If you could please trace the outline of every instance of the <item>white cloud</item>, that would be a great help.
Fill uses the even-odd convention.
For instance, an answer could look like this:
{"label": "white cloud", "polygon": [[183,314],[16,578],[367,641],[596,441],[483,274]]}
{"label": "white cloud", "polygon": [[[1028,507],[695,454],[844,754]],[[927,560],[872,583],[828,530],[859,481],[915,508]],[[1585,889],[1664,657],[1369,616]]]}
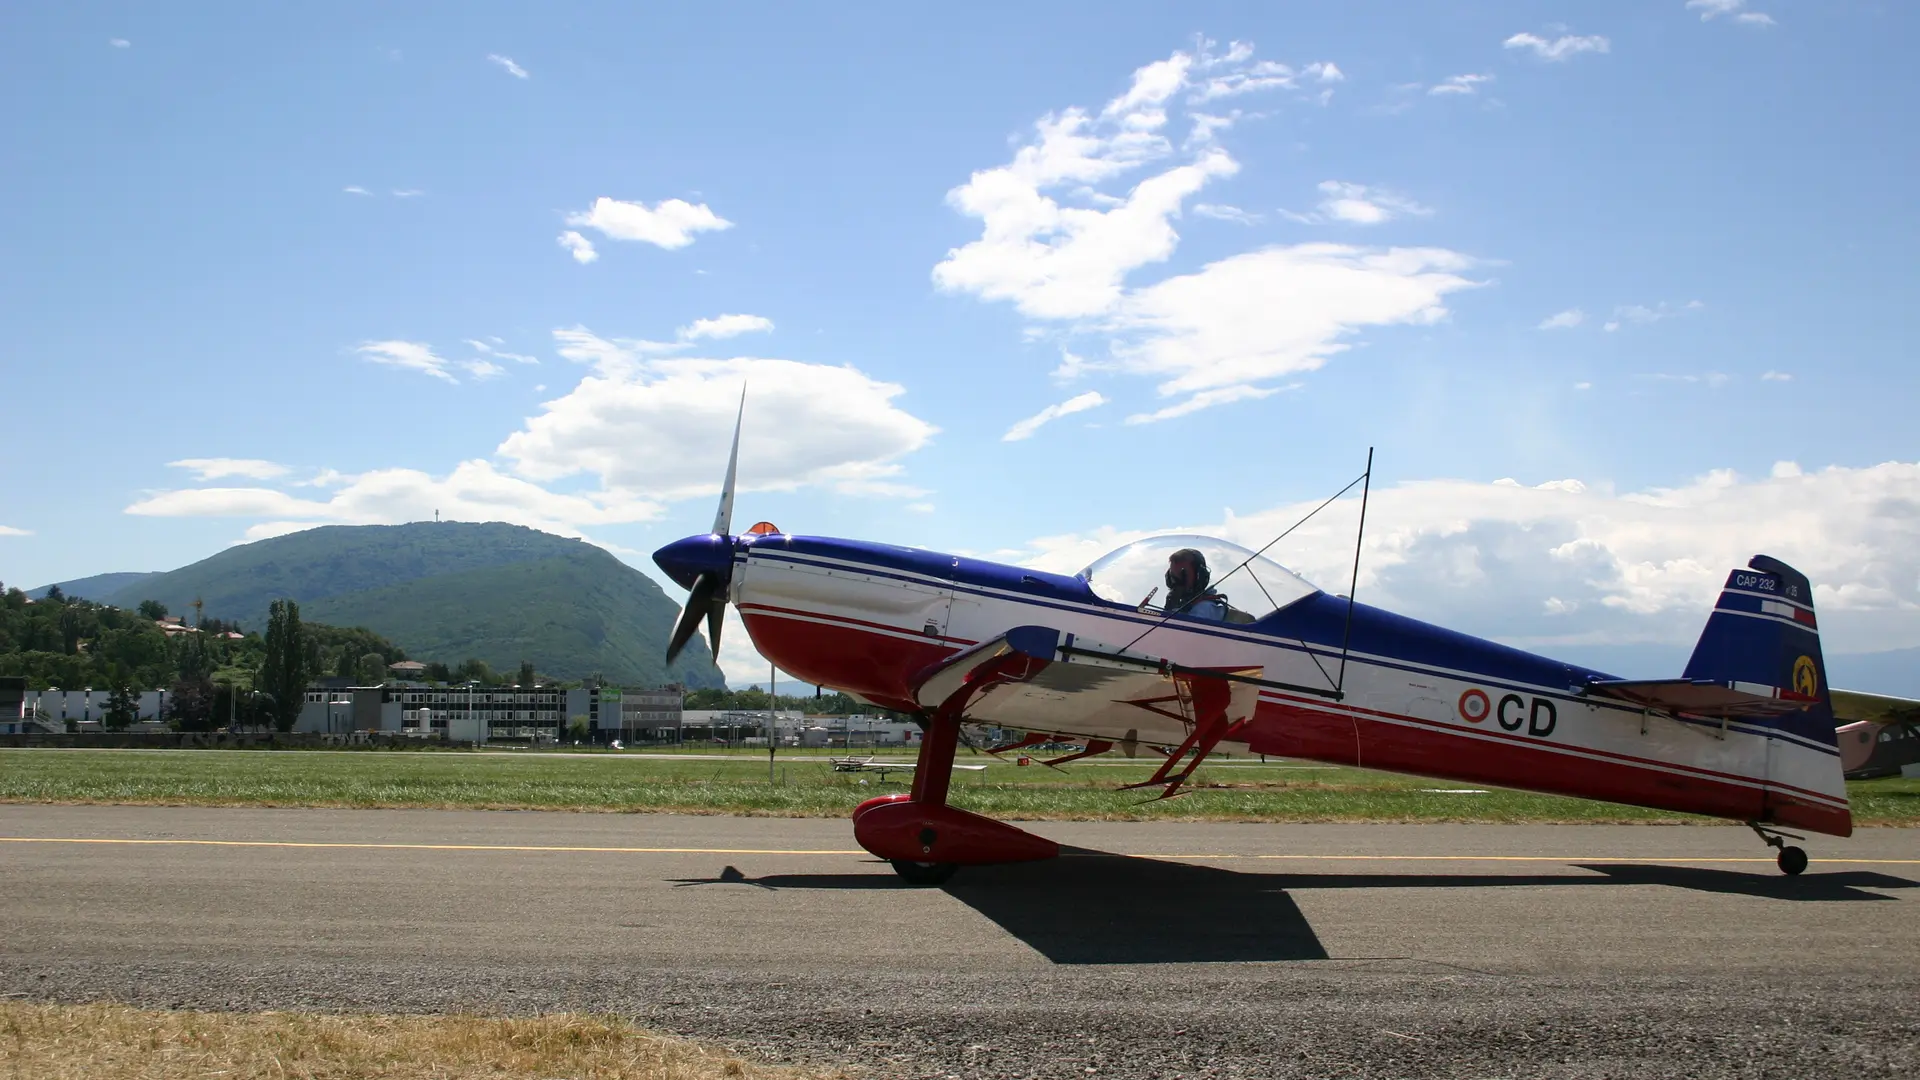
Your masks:
{"label": "white cloud", "polygon": [[758,358],[709,359],[653,357],[653,343],[608,340],[580,328],[555,332],[563,356],[594,368],[571,392],[543,404],[542,411],[500,444],[497,453],[529,480],[548,482],[584,474],[596,476],[605,490],[635,492],[666,500],[717,492],[743,384],[748,392],[738,471],[742,490],[786,490],[819,485],[847,494],[893,496],[925,494],[903,481],[898,459],[924,445],[937,430],[894,404],[905,388],[873,379],[852,367]]}
{"label": "white cloud", "polygon": [[1700,11],[1700,21],[1705,22],[1723,15],[1732,15],[1735,22],[1747,25],[1768,26],[1774,25],[1774,19],[1767,14],[1756,12],[1744,11],[1747,0],[1687,0],[1686,9]]}
{"label": "white cloud", "polygon": [[500,67],[507,73],[515,78],[524,80],[529,78],[529,73],[522,67],[510,58],[499,54],[489,54],[486,59]]}
{"label": "white cloud", "polygon": [[1587,381],[1583,381],[1573,384],[1573,388],[1577,391],[1583,391],[1590,390],[1593,384]]}
{"label": "white cloud", "polygon": [[409,188],[405,189],[395,189],[391,191],[392,196],[398,198],[412,198],[421,196],[425,194],[424,190],[415,188]]}
{"label": "white cloud", "polygon": [[[1261,249],[1208,264],[1196,273],[1174,277],[1132,292],[1104,325],[1121,336],[1113,348],[1117,360],[1127,371],[1166,378],[1158,388],[1162,396],[1215,390],[1320,368],[1327,358],[1350,347],[1346,340],[1363,327],[1401,324],[1428,325],[1445,318],[1444,296],[1475,284],[1459,274],[1472,264],[1466,257],[1437,248],[1365,248],[1336,244],[1314,243]],[[1211,396],[1211,404],[1257,396],[1243,394],[1238,397]]]}
{"label": "white cloud", "polygon": [[1704,304],[1698,300],[1691,300],[1681,306],[1662,301],[1651,307],[1639,304],[1618,306],[1614,310],[1613,317],[1603,325],[1603,331],[1616,332],[1625,325],[1647,325],[1703,308]]}
{"label": "white cloud", "polygon": [[610,239],[646,242],[665,249],[677,249],[691,244],[698,232],[725,230],[734,224],[718,216],[705,204],[691,204],[679,199],[666,199],[651,207],[639,202],[628,202],[600,196],[587,211],[569,214],[564,222],[568,225],[595,229]]}
{"label": "white cloud", "polygon": [[592,243],[578,231],[569,230],[562,233],[557,239],[557,243],[568,251],[575,261],[584,265],[597,260],[598,254]]}
{"label": "white cloud", "polygon": [[1247,385],[1241,385],[1201,391],[1176,404],[1148,413],[1131,414],[1127,417],[1126,424],[1133,425],[1158,422],[1183,416],[1218,405],[1245,400],[1257,400],[1285,390],[1297,389],[1300,383],[1281,387],[1264,388]]}
{"label": "white cloud", "polygon": [[[1034,126],[1034,138],[1018,149],[1009,164],[978,171],[946,196],[950,207],[983,223],[982,237],[951,251],[932,271],[940,288],[1014,303],[1024,316],[1053,319],[1089,317],[1113,308],[1121,299],[1123,278],[1133,270],[1168,258],[1179,240],[1171,224],[1189,198],[1215,179],[1233,175],[1240,168],[1231,156],[1211,145],[1213,133],[1232,121],[1212,114],[1192,113],[1196,132],[1186,159],[1169,162],[1177,153],[1167,135],[1169,101],[1185,89],[1198,101],[1297,86],[1296,75],[1284,65],[1251,61],[1252,46],[1235,42],[1224,55],[1214,55],[1206,42],[1193,53],[1181,51],[1137,70],[1127,90],[1095,114],[1076,106],[1040,118]],[[1155,163],[1166,163],[1120,194],[1100,191],[1098,187]],[[1061,197],[1093,204],[1086,206],[1063,204]]]}
{"label": "white cloud", "polygon": [[1428,94],[1433,96],[1456,95],[1476,95],[1481,84],[1493,81],[1495,77],[1491,74],[1468,73],[1449,77],[1428,89]]}
{"label": "white cloud", "polygon": [[1787,382],[1793,380],[1794,376],[1789,373],[1770,370],[1762,374],[1761,379],[1765,381]]}
{"label": "white cloud", "polygon": [[1586,319],[1585,313],[1581,309],[1575,308],[1561,311],[1544,319],[1535,327],[1539,330],[1566,329],[1580,326]]}
{"label": "white cloud", "polygon": [[[1204,113],[1209,137],[1178,151],[1165,134],[1185,89],[1187,103],[1278,88],[1296,88],[1309,71],[1314,82],[1336,81],[1338,69],[1319,65],[1298,73],[1283,65],[1252,61],[1252,46],[1237,42],[1217,56],[1208,44],[1137,69],[1127,90],[1096,113],[1075,107],[1043,116],[1008,164],[978,171],[948,194],[949,205],[982,223],[981,238],[950,251],[932,272],[941,289],[1010,302],[1023,317],[1055,323],[1064,335],[1099,335],[1112,359],[1089,359],[1065,349],[1057,378],[1109,369],[1161,377],[1160,394],[1191,397],[1135,418],[1135,422],[1183,415],[1208,406],[1275,393],[1258,381],[1313,368],[1347,346],[1344,339],[1364,326],[1433,322],[1446,314],[1439,297],[1471,283],[1457,274],[1471,262],[1455,253],[1428,249],[1380,250],[1313,244],[1256,251],[1216,261],[1195,272],[1132,288],[1128,276],[1172,255],[1180,239],[1173,225],[1189,198],[1240,167],[1210,136],[1223,125]],[[1427,212],[1401,196],[1343,184],[1333,197],[1355,203],[1339,209],[1348,218]],[[1233,208],[1204,202],[1194,212],[1225,218]],[[1029,339],[1049,333],[1029,326]]]}
{"label": "white cloud", "polygon": [[1303,72],[1308,77],[1317,82],[1323,83],[1344,81],[1345,77],[1344,73],[1333,62],[1316,62],[1307,65]]}
{"label": "white cloud", "polygon": [[1396,193],[1363,185],[1332,180],[1320,182],[1318,189],[1325,197],[1319,204],[1319,216],[1293,215],[1294,219],[1308,223],[1331,220],[1352,224],[1381,224],[1403,213],[1419,216],[1431,215],[1432,210]]}
{"label": "white cloud", "polygon": [[449,372],[449,361],[435,354],[428,343],[397,340],[363,342],[355,351],[372,362],[414,371],[452,383],[459,381]]}
{"label": "white cloud", "polygon": [[197,480],[208,481],[233,476],[262,480],[271,480],[288,474],[291,470],[287,466],[260,459],[211,458],[178,459],[167,463],[169,467],[186,469],[194,473]]}
{"label": "white cloud", "polygon": [[535,357],[528,355],[505,351],[496,346],[502,343],[500,338],[493,338],[491,344],[475,339],[465,339],[467,344],[483,354],[527,365],[537,365],[540,361]]}
{"label": "white cloud", "polygon": [[1031,437],[1039,428],[1055,419],[1101,406],[1107,402],[1107,398],[1096,391],[1089,391],[1062,402],[1047,406],[1037,413],[1014,424],[1003,436],[1003,441],[1010,442],[1024,440]]}
{"label": "white cloud", "polygon": [[461,366],[474,378],[482,381],[506,374],[506,369],[490,361],[483,359],[469,359],[461,362]]}
{"label": "white cloud", "polygon": [[108,43],[112,47],[118,49],[126,49],[131,47],[130,40],[122,38],[111,38]]}
{"label": "white cloud", "polygon": [[1563,61],[1581,53],[1592,52],[1605,54],[1610,51],[1610,41],[1603,36],[1596,35],[1586,36],[1564,35],[1551,40],[1529,33],[1515,33],[1503,42],[1503,47],[1509,49],[1530,49],[1538,58],[1550,61]]}
{"label": "white cloud", "polygon": [[[1623,493],[1571,479],[1538,484],[1431,479],[1375,488],[1369,507],[1358,597],[1363,601],[1461,630],[1551,652],[1555,646],[1648,642],[1685,646],[1696,638],[1727,573],[1759,552],[1781,558],[1812,578],[1828,653],[1920,646],[1920,462],[1804,471],[1789,461],[1758,480],[1718,470],[1676,487]],[[1258,548],[1313,507],[1317,499],[1207,524],[1165,522],[1166,528],[1126,531],[1110,528],[1035,540],[1023,558],[1032,565],[1070,573],[1120,543],[1161,532],[1197,530]],[[1351,570],[1357,499],[1347,498],[1305,525],[1270,554],[1330,590],[1343,590]]]}
{"label": "white cloud", "polygon": [[34,535],[31,530],[25,530],[8,526],[0,525],[0,536],[12,536],[17,537]]}
{"label": "white cloud", "polygon": [[1249,213],[1241,208],[1224,204],[1201,203],[1194,206],[1193,212],[1197,216],[1249,225],[1257,224],[1263,219],[1258,215]]}
{"label": "white cloud", "polygon": [[164,517],[227,517],[265,519],[247,530],[246,539],[253,540],[323,524],[392,524],[432,519],[437,509],[445,520],[507,521],[566,536],[583,536],[583,528],[652,520],[664,511],[659,501],[620,493],[561,494],[501,472],[484,460],[463,462],[442,478],[418,470],[395,468],[337,477],[337,489],[326,499],[307,498],[268,488],[202,488],[162,492],[126,507],[127,514]]}
{"label": "white cloud", "polygon": [[358,185],[350,185],[343,188],[343,193],[353,194],[363,196],[370,196],[371,193],[365,188]]}
{"label": "white cloud", "polygon": [[772,331],[774,327],[773,321],[762,316],[742,314],[724,314],[714,318],[696,320],[688,326],[680,329],[678,336],[681,340],[689,342],[705,339],[725,339],[747,333]]}

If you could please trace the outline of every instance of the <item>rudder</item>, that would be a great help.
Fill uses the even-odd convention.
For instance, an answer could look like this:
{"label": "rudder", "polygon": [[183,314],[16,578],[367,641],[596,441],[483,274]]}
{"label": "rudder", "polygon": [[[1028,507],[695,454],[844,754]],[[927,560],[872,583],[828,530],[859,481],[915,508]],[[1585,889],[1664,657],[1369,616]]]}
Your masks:
{"label": "rudder", "polygon": [[1811,588],[1806,576],[1777,559],[1757,554],[1744,570],[1732,571],[1684,672],[1687,679],[1703,679],[1806,703],[1804,708],[1775,718],[1774,725],[1803,738],[1838,748]]}

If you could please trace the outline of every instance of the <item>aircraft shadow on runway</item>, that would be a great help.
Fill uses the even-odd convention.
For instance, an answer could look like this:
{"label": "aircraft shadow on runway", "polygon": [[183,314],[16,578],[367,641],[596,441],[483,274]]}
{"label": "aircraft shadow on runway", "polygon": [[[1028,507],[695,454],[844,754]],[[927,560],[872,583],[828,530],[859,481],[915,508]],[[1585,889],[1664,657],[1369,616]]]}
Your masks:
{"label": "aircraft shadow on runway", "polygon": [[[1859,901],[1891,899],[1866,889],[1917,888],[1920,882],[1869,872],[1816,873],[1797,878],[1663,864],[1601,863],[1579,865],[1581,872],[1537,874],[1245,873],[1209,866],[1068,848],[1060,860],[965,868],[942,889],[1057,964],[1131,964],[1310,960],[1331,958],[1290,893],[1305,890],[1659,885],[1707,892],[1795,901]],[[767,889],[894,889],[904,887],[893,876],[871,873],[770,875],[751,879],[730,865],[716,878],[680,879],[677,885],[741,884]]]}

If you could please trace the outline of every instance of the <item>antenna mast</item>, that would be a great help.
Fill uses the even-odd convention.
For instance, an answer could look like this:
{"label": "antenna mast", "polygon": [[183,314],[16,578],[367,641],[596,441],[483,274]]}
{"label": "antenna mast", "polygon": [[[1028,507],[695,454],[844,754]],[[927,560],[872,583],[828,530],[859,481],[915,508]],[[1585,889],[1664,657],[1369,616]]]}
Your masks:
{"label": "antenna mast", "polygon": [[1342,649],[1335,689],[1344,696],[1344,675],[1349,651],[1354,603],[1354,595],[1357,590],[1357,580],[1368,498],[1370,491],[1370,479],[1374,448],[1370,447],[1368,452],[1366,470],[1363,474],[1363,497],[1356,539],[1355,557],[1348,596],[1349,601],[1342,642]]}

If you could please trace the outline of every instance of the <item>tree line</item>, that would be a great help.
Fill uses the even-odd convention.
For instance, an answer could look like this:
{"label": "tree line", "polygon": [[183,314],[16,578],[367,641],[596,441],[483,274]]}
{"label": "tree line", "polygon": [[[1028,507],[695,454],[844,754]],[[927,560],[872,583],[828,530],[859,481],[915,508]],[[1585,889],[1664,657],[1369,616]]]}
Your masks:
{"label": "tree line", "polygon": [[406,658],[402,649],[369,630],[302,623],[295,602],[281,599],[271,605],[266,633],[242,632],[236,624],[216,619],[201,619],[192,631],[168,633],[158,621],[167,617],[165,606],[147,600],[131,611],[63,595],[56,586],[41,601],[30,600],[21,589],[0,587],[0,675],[23,676],[31,689],[106,689],[109,696],[102,720],[109,729],[125,728],[136,720],[140,691],[168,691],[168,719],[184,730],[206,730],[234,723],[290,730],[297,721],[310,682],[323,673],[369,673],[377,682],[386,679],[386,665]]}

